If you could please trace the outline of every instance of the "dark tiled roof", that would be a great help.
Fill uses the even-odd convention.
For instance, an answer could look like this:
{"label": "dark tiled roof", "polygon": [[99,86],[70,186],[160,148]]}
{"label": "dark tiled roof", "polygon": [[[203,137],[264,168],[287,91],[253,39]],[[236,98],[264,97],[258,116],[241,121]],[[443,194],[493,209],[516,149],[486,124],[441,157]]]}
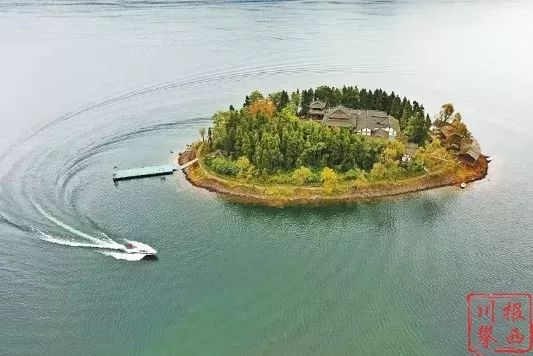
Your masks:
{"label": "dark tiled roof", "polygon": [[393,128],[396,132],[400,131],[399,121],[385,112],[372,110],[357,110],[349,109],[341,105],[325,111],[323,123],[330,126],[349,126],[354,127],[358,131],[367,128],[372,130],[379,129],[384,129],[388,127]]}
{"label": "dark tiled roof", "polygon": [[400,128],[399,121],[392,116],[388,115],[384,112],[372,111],[367,111],[357,110],[355,114],[357,115],[357,121],[356,130],[358,131],[366,128],[371,129],[392,127],[396,132],[400,132]]}
{"label": "dark tiled roof", "polygon": [[345,120],[352,121],[352,115],[351,110],[346,108],[342,106],[337,106],[333,108],[328,110],[325,114],[325,119],[327,116],[327,120]]}
{"label": "dark tiled roof", "polygon": [[326,107],[326,103],[319,101],[314,101],[309,105],[310,109],[315,109],[322,110]]}
{"label": "dark tiled roof", "polygon": [[349,120],[329,120],[326,124],[331,127],[353,127],[353,123]]}

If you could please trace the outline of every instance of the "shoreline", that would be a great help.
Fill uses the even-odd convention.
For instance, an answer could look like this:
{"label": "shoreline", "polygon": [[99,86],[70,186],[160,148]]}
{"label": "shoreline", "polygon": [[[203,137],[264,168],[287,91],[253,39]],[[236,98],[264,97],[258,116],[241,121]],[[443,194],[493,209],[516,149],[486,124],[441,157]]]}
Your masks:
{"label": "shoreline", "polygon": [[[325,194],[322,187],[288,186],[281,186],[283,191],[272,193],[271,187],[249,183],[238,182],[215,175],[203,168],[200,160],[183,171],[187,180],[194,186],[219,194],[226,198],[240,202],[280,207],[294,205],[318,205],[342,203],[350,203],[373,200],[404,195],[449,186],[459,186],[462,182],[469,183],[485,178],[488,172],[488,160],[482,155],[473,167],[462,165],[461,172],[445,175],[427,175],[391,182],[370,184],[369,186],[356,189],[353,188],[346,192],[330,194]],[[178,154],[178,164],[183,165],[196,157],[196,150],[192,145]]]}

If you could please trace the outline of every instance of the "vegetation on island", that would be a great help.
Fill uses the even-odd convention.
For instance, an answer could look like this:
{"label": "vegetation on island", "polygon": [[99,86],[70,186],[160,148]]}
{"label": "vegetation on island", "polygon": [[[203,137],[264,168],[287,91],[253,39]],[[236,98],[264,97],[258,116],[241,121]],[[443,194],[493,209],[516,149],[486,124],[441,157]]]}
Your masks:
{"label": "vegetation on island", "polygon": [[[448,147],[436,136],[431,134],[432,121],[421,104],[379,89],[374,91],[351,87],[335,88],[322,86],[317,88],[289,93],[285,91],[276,92],[266,96],[257,90],[246,96],[243,107],[237,110],[232,105],[228,111],[217,112],[213,118],[213,126],[207,129],[200,129],[201,141],[196,145],[201,168],[205,173],[232,183],[250,187],[266,186],[265,194],[280,195],[293,195],[296,188],[314,188],[313,192],[327,195],[344,194],[357,189],[416,181],[419,177],[440,176],[460,172],[460,165]],[[352,109],[379,110],[399,119],[401,131],[394,139],[362,135],[348,127],[330,127],[315,121],[302,119],[308,110],[311,102],[319,99],[330,107],[341,105]],[[446,122],[461,134],[470,135],[459,114],[454,112],[453,104],[445,104],[436,119]]]}

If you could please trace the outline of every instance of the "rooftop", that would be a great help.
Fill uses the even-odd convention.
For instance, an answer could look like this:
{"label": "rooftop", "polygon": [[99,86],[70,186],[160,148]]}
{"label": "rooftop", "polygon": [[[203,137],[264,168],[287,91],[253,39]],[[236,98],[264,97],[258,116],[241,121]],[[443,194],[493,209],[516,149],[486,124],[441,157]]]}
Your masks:
{"label": "rooftop", "polygon": [[330,126],[354,127],[358,131],[365,129],[369,129],[373,130],[384,129],[390,127],[399,133],[400,129],[399,121],[385,112],[373,110],[360,110],[350,109],[340,105],[325,111],[323,123]]}
{"label": "rooftop", "polygon": [[324,110],[326,106],[326,103],[319,101],[314,101],[309,105],[310,109],[320,110]]}
{"label": "rooftop", "polygon": [[461,149],[459,153],[461,155],[467,155],[471,157],[472,159],[477,160],[481,154],[480,146],[478,141],[477,140],[472,138],[473,139],[470,139],[466,138],[462,140],[461,145]]}

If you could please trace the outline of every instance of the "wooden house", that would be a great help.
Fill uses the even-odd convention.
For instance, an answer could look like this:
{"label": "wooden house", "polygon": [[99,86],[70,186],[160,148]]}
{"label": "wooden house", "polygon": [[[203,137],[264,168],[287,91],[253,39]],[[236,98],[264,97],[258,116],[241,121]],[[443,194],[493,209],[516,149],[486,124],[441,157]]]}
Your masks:
{"label": "wooden house", "polygon": [[356,110],[347,108],[341,105],[340,105],[333,108],[325,110],[322,122],[324,124],[331,127],[344,127],[351,128],[355,131],[363,135],[387,138],[394,138],[400,132],[399,121],[393,117],[384,112],[372,110]]}
{"label": "wooden house", "polygon": [[465,138],[462,142],[460,150],[457,156],[458,160],[463,163],[470,165],[474,165],[478,160],[481,155],[481,152],[479,143],[476,139],[470,138]]}
{"label": "wooden house", "polygon": [[322,120],[324,115],[324,111],[326,107],[326,103],[319,101],[314,101],[309,105],[309,110],[307,114],[307,118],[313,120]]}

